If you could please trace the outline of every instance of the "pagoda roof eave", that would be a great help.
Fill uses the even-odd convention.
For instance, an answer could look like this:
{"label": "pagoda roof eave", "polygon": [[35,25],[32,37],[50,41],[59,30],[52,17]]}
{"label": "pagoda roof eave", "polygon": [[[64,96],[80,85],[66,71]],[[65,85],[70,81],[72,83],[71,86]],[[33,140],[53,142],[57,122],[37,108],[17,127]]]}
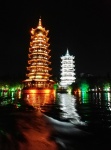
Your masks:
{"label": "pagoda roof eave", "polygon": [[39,81],[50,82],[55,82],[53,80],[41,79],[27,79],[22,81],[23,82],[29,82],[34,81],[41,82]]}

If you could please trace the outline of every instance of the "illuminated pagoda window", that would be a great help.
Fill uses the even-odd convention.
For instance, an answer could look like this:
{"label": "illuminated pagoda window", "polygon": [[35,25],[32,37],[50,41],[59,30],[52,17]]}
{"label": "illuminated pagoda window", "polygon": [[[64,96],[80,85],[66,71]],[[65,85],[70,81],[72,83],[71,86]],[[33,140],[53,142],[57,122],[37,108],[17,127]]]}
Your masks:
{"label": "illuminated pagoda window", "polygon": [[43,28],[41,19],[40,17],[38,24],[38,26],[34,29],[33,27],[31,30],[31,38],[29,50],[28,59],[27,73],[26,75],[27,79],[23,81],[25,85],[25,87],[34,87],[41,88],[52,87],[53,85],[53,80],[50,79],[51,76],[50,73],[51,70],[50,65],[51,64],[50,59],[51,56],[49,54],[51,50],[49,48],[50,44],[48,43],[49,39],[48,36],[49,30],[47,30],[44,28]]}
{"label": "illuminated pagoda window", "polygon": [[62,88],[66,88],[74,82],[75,82],[75,78],[76,80],[75,75],[75,60],[74,62],[75,57],[69,54],[69,50],[67,49],[66,55],[61,57],[61,71],[60,69],[61,73],[60,76],[61,74],[60,81],[60,85]]}

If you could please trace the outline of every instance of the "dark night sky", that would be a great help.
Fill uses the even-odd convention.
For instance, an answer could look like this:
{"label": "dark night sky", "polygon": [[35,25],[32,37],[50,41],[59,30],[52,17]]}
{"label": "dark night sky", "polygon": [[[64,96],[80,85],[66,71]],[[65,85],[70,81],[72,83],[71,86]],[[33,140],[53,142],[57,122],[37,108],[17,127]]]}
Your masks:
{"label": "dark night sky", "polygon": [[75,56],[75,63],[76,73],[79,74],[83,72],[86,73],[90,73],[96,75],[106,75],[107,73],[111,73],[111,53],[110,55],[111,48],[111,0],[90,0],[85,1],[81,0],[75,1],[67,0],[51,1],[46,1],[30,0],[15,1],[15,2],[6,0],[8,1],[1,1],[0,4],[0,76],[9,76],[16,77],[14,76],[24,77],[26,73],[27,62],[30,38],[30,32],[31,28],[35,28],[37,26],[40,15],[42,19],[42,24],[49,32],[48,38],[50,38],[49,43],[50,43],[52,68],[52,72],[54,76],[59,76],[60,72],[60,57],[66,53],[68,47],[70,54]]}

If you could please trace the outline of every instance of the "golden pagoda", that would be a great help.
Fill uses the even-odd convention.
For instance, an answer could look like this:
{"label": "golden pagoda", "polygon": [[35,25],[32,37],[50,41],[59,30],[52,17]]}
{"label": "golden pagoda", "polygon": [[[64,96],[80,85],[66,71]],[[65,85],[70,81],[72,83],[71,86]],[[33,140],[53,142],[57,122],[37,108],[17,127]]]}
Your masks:
{"label": "golden pagoda", "polygon": [[38,25],[34,30],[32,27],[31,32],[31,40],[29,49],[28,60],[27,73],[26,75],[27,79],[23,81],[24,83],[24,89],[44,89],[48,88],[49,89],[53,88],[54,82],[54,81],[50,79],[51,75],[50,74],[51,69],[50,66],[51,62],[50,61],[51,56],[49,54],[51,50],[49,48],[50,44],[49,43],[48,44],[49,40],[48,36],[49,30],[47,30],[42,26],[42,22],[40,17],[38,24]]}

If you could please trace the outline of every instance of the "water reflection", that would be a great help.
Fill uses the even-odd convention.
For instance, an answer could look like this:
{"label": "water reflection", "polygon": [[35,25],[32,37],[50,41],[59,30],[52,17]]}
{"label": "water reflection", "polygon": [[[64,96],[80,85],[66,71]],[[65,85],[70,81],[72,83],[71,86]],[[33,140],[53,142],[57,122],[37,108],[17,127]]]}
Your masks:
{"label": "water reflection", "polygon": [[57,96],[58,102],[59,107],[60,105],[61,114],[60,112],[60,117],[63,119],[68,120],[75,124],[78,123],[76,124],[80,123],[80,117],[77,112],[76,107],[76,100],[74,96],[69,94],[58,94]]}
{"label": "water reflection", "polygon": [[40,94],[32,93],[30,94],[25,94],[24,97],[25,102],[26,101],[31,105],[35,107],[39,108],[43,106],[49,104],[47,105],[54,104],[55,100],[55,96],[52,94],[53,95],[49,94]]}
{"label": "water reflection", "polygon": [[[21,98],[26,101],[33,106],[38,109],[38,108],[45,114],[55,119],[63,121],[71,122],[74,124],[89,124],[89,123],[94,125],[94,123],[100,125],[100,124],[110,127],[111,125],[111,93],[109,92],[92,92],[90,93],[84,92],[80,93],[77,93],[73,95],[64,93],[49,94],[39,94],[35,93],[25,94],[24,97]],[[1,105],[7,105],[7,103],[13,103],[14,101],[13,96],[12,99],[8,99],[8,101],[6,97],[4,101],[2,98]]]}
{"label": "water reflection", "polygon": [[[110,136],[111,130],[110,132],[111,124],[111,93],[87,93],[83,92],[85,93],[79,93],[75,95],[57,93],[56,98],[55,95],[45,94],[27,94],[24,96],[24,100],[31,104],[33,106],[37,108],[39,108],[40,111],[44,113],[46,117],[49,121],[53,127],[55,131],[53,135],[54,140],[58,143],[60,144],[63,149],[71,150],[74,149],[81,150],[83,147],[88,150],[91,149],[95,149],[97,150],[102,148],[104,149],[108,149],[108,144],[110,144],[110,142],[104,142],[104,138],[108,140],[108,135]],[[25,123],[21,120],[22,118],[21,116],[17,122],[17,126],[20,121],[23,126],[23,130],[24,128],[30,120],[31,117],[32,121],[31,125],[34,125],[33,121],[36,119],[32,116],[34,115],[29,115],[29,113],[25,112],[25,116],[23,117],[24,122],[26,118],[26,121]],[[44,122],[37,120],[37,126],[41,126],[42,124],[44,127]],[[42,131],[48,131],[49,133],[49,128],[48,130],[46,125],[44,130]],[[6,121],[3,122],[8,125],[9,129],[10,129],[9,123],[6,123]],[[30,139],[30,131],[28,135],[27,133],[27,137]],[[10,117],[3,117],[7,119]],[[24,112],[22,112],[22,115],[24,115]],[[13,121],[11,125],[12,127],[13,125]],[[39,135],[40,132],[36,134]],[[82,126],[78,126],[76,125],[81,125]],[[33,132],[32,134],[31,136],[33,136]],[[92,132],[94,136],[92,136]],[[34,138],[37,137],[36,135]],[[52,132],[51,135],[52,137]]]}
{"label": "water reflection", "polygon": [[81,117],[81,119],[82,121],[87,123],[87,124],[93,128],[98,128],[96,129],[105,128],[110,128],[111,126],[111,93],[107,92],[93,92],[91,93],[79,93],[75,95],[75,97],[77,101],[77,111]]}
{"label": "water reflection", "polygon": [[64,93],[64,94],[57,93],[55,98],[55,95],[45,94],[39,94],[33,93],[35,94],[26,94],[24,97],[25,100],[30,104],[38,109],[38,108],[42,110],[40,111],[52,117],[53,118],[64,121],[68,121],[73,123],[74,124],[81,124],[82,122],[80,121],[80,117],[77,112],[76,107],[76,100],[74,96],[74,95]]}
{"label": "water reflection", "polygon": [[111,108],[108,107],[111,107],[111,93],[109,92],[100,92],[102,93],[98,92],[94,92],[90,93],[84,92],[80,92],[82,93],[75,94],[75,98],[76,98],[78,104],[84,104],[82,103],[91,104],[98,105],[98,107],[105,107],[107,110],[107,108],[111,109]]}

